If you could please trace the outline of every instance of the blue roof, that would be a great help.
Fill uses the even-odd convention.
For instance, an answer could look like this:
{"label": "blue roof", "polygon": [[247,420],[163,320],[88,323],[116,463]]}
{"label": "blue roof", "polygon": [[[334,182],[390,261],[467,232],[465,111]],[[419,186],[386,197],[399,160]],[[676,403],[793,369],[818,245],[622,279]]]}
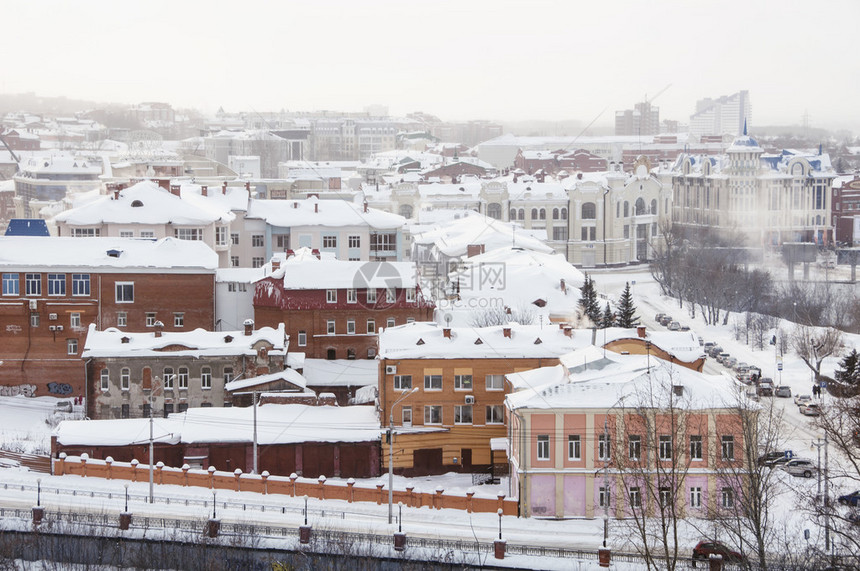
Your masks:
{"label": "blue roof", "polygon": [[41,219],[11,219],[5,232],[5,236],[40,236],[49,237],[50,235],[45,220]]}

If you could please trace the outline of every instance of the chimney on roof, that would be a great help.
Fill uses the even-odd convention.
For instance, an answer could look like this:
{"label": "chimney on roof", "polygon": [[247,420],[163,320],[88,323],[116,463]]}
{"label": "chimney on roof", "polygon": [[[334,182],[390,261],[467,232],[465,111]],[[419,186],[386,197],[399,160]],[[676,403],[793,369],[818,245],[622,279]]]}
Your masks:
{"label": "chimney on roof", "polygon": [[245,184],[245,188],[246,190],[249,194],[250,196],[251,186],[251,185],[249,181],[248,180]]}
{"label": "chimney on roof", "polygon": [[368,203],[365,199],[363,203],[363,212],[366,213],[368,212]]}
{"label": "chimney on roof", "polygon": [[243,322],[244,328],[244,335],[248,336],[252,335],[253,330],[254,326],[254,321],[251,319],[247,319]]}
{"label": "chimney on roof", "polygon": [[646,327],[644,326],[638,326],[637,329],[637,334],[639,338],[643,338],[643,340],[646,336]]}
{"label": "chimney on roof", "polygon": [[294,256],[295,254],[294,250],[292,249],[287,249],[286,251],[286,255],[287,259],[288,259]]}
{"label": "chimney on roof", "polygon": [[170,184],[169,187],[170,193],[178,197],[181,195],[180,190],[180,185],[178,185]]}
{"label": "chimney on roof", "polygon": [[467,246],[467,257],[471,257],[479,255],[484,253],[485,249],[485,244],[471,244]]}
{"label": "chimney on roof", "polygon": [[277,258],[272,258],[271,263],[273,272],[278,270],[280,267],[280,260]]}
{"label": "chimney on roof", "polygon": [[449,339],[451,338],[451,329],[447,327],[445,328],[443,328],[443,337]]}
{"label": "chimney on roof", "polygon": [[572,337],[572,332],[573,328],[569,325],[565,325],[563,330],[566,337]]}
{"label": "chimney on roof", "polygon": [[225,180],[222,184],[222,194],[226,196],[228,185],[226,181]]}
{"label": "chimney on roof", "polygon": [[577,179],[580,180],[584,177],[583,176],[582,172],[578,172],[577,175]]}
{"label": "chimney on roof", "polygon": [[678,397],[682,397],[683,395],[683,385],[673,385],[673,391],[674,395]]}
{"label": "chimney on roof", "polygon": [[561,279],[560,282],[560,289],[562,292],[566,292],[566,283],[564,279]]}
{"label": "chimney on roof", "polygon": [[299,208],[299,203],[296,201],[294,201],[293,206],[294,210],[295,209]]}
{"label": "chimney on roof", "polygon": [[113,199],[115,200],[119,200],[120,190],[116,189],[112,192],[114,193]]}
{"label": "chimney on roof", "polygon": [[314,204],[314,212],[317,213],[319,212],[319,205],[316,201]]}
{"label": "chimney on roof", "polygon": [[154,335],[157,339],[158,338],[162,337],[162,334],[164,326],[163,322],[159,321],[155,321],[154,326],[155,330]]}
{"label": "chimney on roof", "polygon": [[206,185],[201,185],[201,192],[202,196],[207,197],[208,195],[208,186]]}
{"label": "chimney on roof", "polygon": [[312,249],[312,255],[314,255],[317,259],[321,259],[321,257],[320,250],[315,248],[316,249]]}
{"label": "chimney on roof", "polygon": [[503,334],[505,338],[511,338],[512,336],[512,331],[511,327],[508,326],[503,328]]}
{"label": "chimney on roof", "polygon": [[158,179],[157,182],[159,187],[165,190],[170,191],[170,180],[168,179]]}

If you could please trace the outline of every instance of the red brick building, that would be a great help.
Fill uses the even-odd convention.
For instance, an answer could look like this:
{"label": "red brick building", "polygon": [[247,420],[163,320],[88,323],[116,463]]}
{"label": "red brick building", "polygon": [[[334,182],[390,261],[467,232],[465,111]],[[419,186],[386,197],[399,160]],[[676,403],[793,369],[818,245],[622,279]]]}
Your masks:
{"label": "red brick building", "polygon": [[564,169],[569,171],[590,172],[602,172],[607,170],[608,163],[606,159],[582,149],[577,149],[571,152],[558,151],[557,161],[559,169]]}
{"label": "red brick building", "polygon": [[94,323],[99,330],[111,327],[145,330],[161,320],[165,331],[190,331],[196,328],[214,329],[214,277],[218,256],[203,243],[168,238],[158,241],[104,238],[0,237],[0,272],[2,276],[2,296],[0,300],[0,328],[3,338],[0,348],[0,395],[25,394],[30,395],[83,396],[86,374],[81,355],[89,324]]}
{"label": "red brick building", "polygon": [[860,235],[856,231],[860,226],[857,220],[860,216],[860,176],[855,175],[853,180],[843,180],[839,186],[834,180],[832,209],[833,225],[835,227],[836,241],[852,246],[860,244]]}
{"label": "red brick building", "polygon": [[335,359],[355,359],[376,358],[377,333],[380,328],[431,319],[434,308],[433,303],[424,299],[417,283],[415,265],[404,262],[363,262],[322,259],[304,247],[295,253],[287,252],[288,258],[282,263],[276,258],[273,262],[273,273],[257,282],[253,300],[255,320],[258,326],[275,326],[283,322],[291,341],[291,351],[304,352],[308,358]]}

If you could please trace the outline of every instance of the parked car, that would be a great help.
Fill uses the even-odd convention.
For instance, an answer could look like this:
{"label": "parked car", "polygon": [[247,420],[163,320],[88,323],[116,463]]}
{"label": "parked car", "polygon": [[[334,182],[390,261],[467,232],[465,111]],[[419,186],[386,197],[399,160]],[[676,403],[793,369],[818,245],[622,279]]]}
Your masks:
{"label": "parked car", "polygon": [[838,497],[837,501],[843,505],[849,505],[853,507],[857,507],[860,506],[860,490],[847,494]]}
{"label": "parked car", "polygon": [[793,476],[801,476],[810,479],[817,469],[815,465],[811,460],[801,459],[791,459],[782,466],[785,471]]}
{"label": "parked car", "polygon": [[799,412],[806,416],[820,416],[820,411],[819,406],[815,403],[808,403],[799,407]]}
{"label": "parked car", "polygon": [[760,399],[758,394],[756,388],[752,386],[748,388],[746,392],[746,396],[750,399],[754,401],[759,401]]}
{"label": "parked car", "polygon": [[698,342],[700,346],[704,346],[705,344],[703,338],[700,336],[698,336]]}
{"label": "parked car", "polygon": [[767,379],[760,379],[757,386],[757,393],[761,396],[765,396],[772,397],[774,394],[774,386],[772,380],[765,378]]}
{"label": "parked car", "polygon": [[802,395],[798,395],[794,397],[794,401],[795,405],[800,406],[798,407],[814,402],[811,396],[807,394]]}
{"label": "parked car", "polygon": [[776,397],[787,398],[791,398],[792,394],[791,389],[788,385],[781,385],[776,387],[775,394]]}
{"label": "parked car", "polygon": [[692,554],[692,566],[695,567],[697,562],[708,562],[710,554],[717,554],[722,556],[725,562],[735,564],[741,564],[746,562],[746,557],[742,554],[717,541],[702,540],[694,548]]}
{"label": "parked car", "polygon": [[720,352],[716,357],[717,362],[721,364],[723,364],[730,356],[731,355],[727,352]]}
{"label": "parked car", "polygon": [[709,354],[710,350],[715,346],[715,342],[705,342],[703,345],[703,350],[707,353],[705,354]]}
{"label": "parked car", "polygon": [[660,325],[666,326],[670,324],[673,320],[673,318],[669,315],[663,315],[663,316],[659,321]]}
{"label": "parked car", "polygon": [[656,322],[660,322],[662,318],[667,314],[664,313],[657,313],[654,318]]}
{"label": "parked car", "polygon": [[738,362],[734,367],[735,371],[740,373],[742,369],[746,372],[750,371],[749,370],[749,366],[748,363],[744,362]]}
{"label": "parked car", "polygon": [[713,358],[715,358],[719,356],[723,351],[722,347],[718,345],[714,345],[711,349],[708,354]]}
{"label": "parked car", "polygon": [[667,327],[670,331],[679,331],[681,327],[678,321],[671,321]]}
{"label": "parked car", "polygon": [[738,373],[737,375],[737,379],[741,382],[747,385],[750,385],[752,381],[750,374],[748,372],[746,373]]}
{"label": "parked car", "polygon": [[737,359],[734,357],[729,357],[725,359],[723,365],[730,369],[734,369],[737,363]]}
{"label": "parked car", "polygon": [[679,331],[686,332],[686,331],[690,331],[690,327],[686,325],[681,325]]}
{"label": "parked car", "polygon": [[787,451],[771,451],[759,457],[756,463],[760,466],[774,467],[787,462],[791,459],[791,452]]}

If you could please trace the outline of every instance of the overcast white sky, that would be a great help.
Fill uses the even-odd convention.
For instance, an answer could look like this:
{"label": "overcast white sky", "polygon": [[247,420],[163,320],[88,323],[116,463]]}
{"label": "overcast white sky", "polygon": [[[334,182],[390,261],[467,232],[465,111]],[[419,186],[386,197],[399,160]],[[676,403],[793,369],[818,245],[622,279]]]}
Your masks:
{"label": "overcast white sky", "polygon": [[750,90],[754,124],[798,124],[806,111],[812,126],[855,128],[860,122],[855,113],[860,87],[860,52],[856,27],[860,14],[859,0],[796,1],[792,0],[613,0],[583,1],[431,0],[196,1],[74,1],[15,2],[15,10],[5,10],[0,50],[4,54],[0,87],[5,94],[34,91],[38,94],[120,102],[165,101],[210,112],[222,106],[227,110],[361,110],[366,104],[386,104],[393,115],[422,110],[446,120],[476,119],[511,120],[536,119],[612,122],[615,112],[671,86],[656,99],[662,117],[687,122],[697,99]]}

